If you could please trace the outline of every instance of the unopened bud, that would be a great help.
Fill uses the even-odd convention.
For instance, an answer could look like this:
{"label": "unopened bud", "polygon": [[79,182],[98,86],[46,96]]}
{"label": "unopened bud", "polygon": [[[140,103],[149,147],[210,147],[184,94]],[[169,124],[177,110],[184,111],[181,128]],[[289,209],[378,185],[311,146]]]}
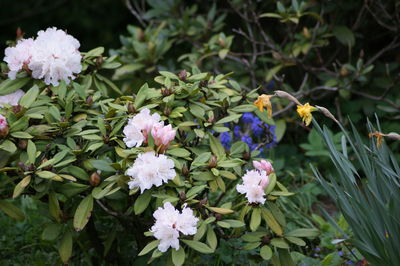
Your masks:
{"label": "unopened bud", "polygon": [[316,105],[316,108],[327,117],[331,119],[337,123],[339,123],[339,122],[327,108]]}
{"label": "unopened bud", "polygon": [[23,39],[24,32],[22,31],[20,27],[18,27],[16,31],[16,39],[18,40]]}
{"label": "unopened bud", "polygon": [[202,199],[202,201],[201,199],[199,203],[202,205],[206,205],[208,202],[208,198],[206,197]]}
{"label": "unopened bud", "polygon": [[22,106],[18,104],[19,105],[12,106],[12,110],[15,115],[16,113],[16,115],[22,111]]}
{"label": "unopened bud", "polygon": [[311,36],[311,35],[307,27],[303,27],[303,36],[306,38],[310,38]]}
{"label": "unopened bud", "polygon": [[189,171],[188,167],[187,167],[185,163],[182,168],[182,175],[184,176],[188,176],[190,172]]}
{"label": "unopened bud", "polygon": [[183,81],[185,81],[187,77],[187,74],[186,70],[182,70],[178,75],[179,79]]}
{"label": "unopened bud", "polygon": [[134,103],[129,102],[131,103],[128,103],[127,109],[130,114],[132,114],[136,113],[136,109],[133,104]]}
{"label": "unopened bud", "polygon": [[107,142],[108,144],[110,140],[109,136],[103,136],[103,142],[107,144]]}
{"label": "unopened bud", "polygon": [[185,201],[186,199],[186,195],[184,191],[181,191],[179,194],[179,196],[180,200]]}
{"label": "unopened bud", "polygon": [[270,242],[270,236],[269,235],[265,235],[262,239],[263,240],[261,240],[264,245],[268,245]]}
{"label": "unopened bud", "polygon": [[400,140],[400,136],[399,134],[394,132],[389,132],[391,133],[386,134],[386,138],[387,137],[390,139],[396,140]]}
{"label": "unopened bud", "polygon": [[222,214],[216,213],[215,216],[216,220],[218,221],[222,220],[223,216],[222,218]]}
{"label": "unopened bud", "polygon": [[98,173],[97,172],[93,172],[95,173],[92,173],[90,177],[89,182],[91,186],[95,187],[99,185],[101,181],[101,179]]}
{"label": "unopened bud", "polygon": [[3,138],[7,136],[9,132],[9,128],[6,118],[4,116],[0,115],[0,138]]}
{"label": "unopened bud", "polygon": [[167,107],[164,109],[164,115],[169,116],[171,113],[171,108]]}
{"label": "unopened bud", "polygon": [[[44,170],[51,171],[52,169],[52,165],[47,165],[49,166],[43,167]],[[47,162],[48,160],[49,159],[45,158],[41,161],[41,165]]]}
{"label": "unopened bud", "polygon": [[139,29],[138,32],[137,37],[139,41],[144,41],[145,39],[145,35],[142,29]]}
{"label": "unopened bud", "polygon": [[275,96],[280,97],[278,98],[283,98],[295,103],[298,105],[302,105],[295,97],[288,93],[284,91],[278,90],[276,91],[275,92]]}
{"label": "unopened bud", "polygon": [[166,97],[167,96],[171,95],[172,94],[172,90],[167,88],[162,88],[161,91],[162,96]]}
{"label": "unopened bud", "polygon": [[23,150],[25,150],[27,148],[28,142],[27,140],[21,139],[18,141],[18,147]]}
{"label": "unopened bud", "polygon": [[243,154],[242,155],[244,160],[250,160],[251,156],[252,155],[248,152],[243,152]]}
{"label": "unopened bud", "polygon": [[210,159],[209,163],[209,167],[211,168],[215,168],[217,165],[217,157],[213,154]]}
{"label": "unopened bud", "polygon": [[219,39],[218,37],[218,43],[220,47],[224,48],[226,45],[225,40],[224,39],[220,37]]}
{"label": "unopened bud", "polygon": [[346,76],[350,74],[349,70],[347,68],[343,67],[340,69],[340,75],[342,76]]}
{"label": "unopened bud", "polygon": [[199,86],[200,88],[207,87],[208,83],[208,81],[206,80],[202,80],[201,82],[200,80]]}
{"label": "unopened bud", "polygon": [[91,105],[93,102],[93,98],[90,94],[90,96],[88,96],[86,100],[86,104]]}
{"label": "unopened bud", "polygon": [[95,63],[97,67],[100,67],[102,64],[104,60],[102,56],[98,56],[100,57],[97,57]]}

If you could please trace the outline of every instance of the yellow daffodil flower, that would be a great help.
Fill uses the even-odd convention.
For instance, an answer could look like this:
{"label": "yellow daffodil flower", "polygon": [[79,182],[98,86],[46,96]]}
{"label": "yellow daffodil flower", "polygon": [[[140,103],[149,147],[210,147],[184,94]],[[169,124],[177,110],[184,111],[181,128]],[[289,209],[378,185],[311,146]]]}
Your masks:
{"label": "yellow daffodil flower", "polygon": [[270,100],[273,96],[274,95],[269,95],[263,94],[258,97],[258,98],[254,103],[254,105],[258,107],[258,108],[262,113],[264,110],[264,106],[267,110],[267,113],[268,117],[272,118],[272,105]]}
{"label": "yellow daffodil flower", "polygon": [[305,124],[307,126],[311,123],[312,119],[312,115],[311,112],[315,111],[318,109],[312,106],[308,103],[307,103],[303,105],[297,105],[297,112],[302,119],[302,120]]}

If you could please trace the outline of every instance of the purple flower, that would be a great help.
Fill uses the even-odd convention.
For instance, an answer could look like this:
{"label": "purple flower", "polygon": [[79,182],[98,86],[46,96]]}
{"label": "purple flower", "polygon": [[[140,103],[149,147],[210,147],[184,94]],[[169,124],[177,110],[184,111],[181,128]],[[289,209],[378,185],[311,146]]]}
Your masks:
{"label": "purple flower", "polygon": [[321,250],[322,249],[318,247],[316,248],[315,249],[316,252],[320,252]]}
{"label": "purple flower", "polygon": [[349,260],[345,262],[348,266],[349,265],[353,264],[353,262]]}
{"label": "purple flower", "polygon": [[339,251],[338,254],[339,256],[343,256],[344,254],[344,252],[343,251]]}

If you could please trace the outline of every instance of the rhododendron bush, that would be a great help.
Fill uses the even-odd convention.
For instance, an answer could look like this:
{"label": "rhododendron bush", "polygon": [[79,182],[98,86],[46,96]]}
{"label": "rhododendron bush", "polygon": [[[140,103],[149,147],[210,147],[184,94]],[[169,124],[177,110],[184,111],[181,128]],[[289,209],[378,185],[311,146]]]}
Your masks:
{"label": "rhododendron bush", "polygon": [[[274,163],[258,156],[263,146],[251,147],[241,139],[228,146],[221,144],[222,136],[234,130],[244,113],[254,115],[259,121],[268,122],[270,109],[266,113],[262,109],[269,106],[262,103],[260,112],[253,103],[258,97],[257,89],[244,93],[232,74],[220,74],[204,73],[195,67],[175,73],[161,70],[152,82],[133,89],[135,94],[126,94],[102,73],[121,66],[116,60],[116,56],[108,57],[103,55],[104,48],[97,48],[86,53],[78,50],[80,42],[63,31],[51,28],[40,32],[36,39],[24,39],[6,50],[4,60],[8,68],[8,78],[0,82],[0,189],[2,195],[0,210],[18,220],[24,219],[23,214],[9,198],[17,198],[23,195],[29,195],[47,204],[52,221],[43,228],[42,238],[56,242],[62,262],[66,263],[74,256],[93,246],[97,255],[106,259],[113,253],[126,252],[128,246],[132,261],[143,255],[148,262],[158,260],[179,265],[199,260],[206,254],[217,252],[223,239],[224,244],[239,250],[253,250],[259,261],[270,260],[291,261],[290,251],[305,245],[305,240],[315,237],[318,233],[314,228],[288,228],[281,199],[292,195],[279,180],[274,171]],[[311,121],[311,115],[308,111],[307,122]]]}

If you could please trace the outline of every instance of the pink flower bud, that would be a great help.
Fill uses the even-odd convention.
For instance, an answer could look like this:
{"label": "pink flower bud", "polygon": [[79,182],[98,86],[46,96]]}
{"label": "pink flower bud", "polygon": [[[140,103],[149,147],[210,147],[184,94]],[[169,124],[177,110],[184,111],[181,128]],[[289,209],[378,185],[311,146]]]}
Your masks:
{"label": "pink flower bud", "polygon": [[273,172],[274,172],[274,170],[271,163],[270,162],[265,160],[261,160],[260,162],[256,161],[253,161],[253,165],[257,170],[261,171],[265,171],[267,174],[268,175]]}
{"label": "pink flower bud", "polygon": [[268,186],[269,182],[269,178],[268,176],[264,176],[261,180],[259,185],[264,189]]}
{"label": "pink flower bud", "polygon": [[172,126],[170,125],[165,126],[159,123],[153,126],[151,133],[154,139],[154,142],[156,146],[163,146],[165,150],[174,139],[176,134],[176,131],[172,129]]}
{"label": "pink flower bud", "polygon": [[9,127],[6,119],[4,116],[0,115],[0,138],[3,138],[8,135],[9,131]]}

